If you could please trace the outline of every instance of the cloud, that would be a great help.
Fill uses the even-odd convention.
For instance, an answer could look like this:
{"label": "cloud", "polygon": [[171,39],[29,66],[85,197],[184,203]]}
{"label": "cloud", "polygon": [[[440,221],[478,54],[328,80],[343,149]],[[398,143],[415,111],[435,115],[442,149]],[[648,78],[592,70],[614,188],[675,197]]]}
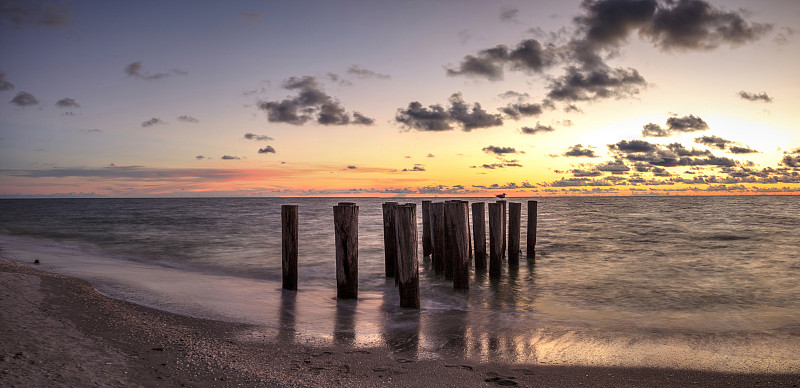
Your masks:
{"label": "cloud", "polygon": [[406,172],[421,172],[426,171],[426,170],[422,164],[415,164],[413,168],[409,169],[404,169],[401,171]]}
{"label": "cloud", "polygon": [[672,131],[683,132],[692,132],[706,130],[709,128],[708,124],[703,120],[699,117],[690,114],[689,116],[677,117],[672,117],[668,118],[666,122],[668,130]]}
{"label": "cloud", "polygon": [[780,163],[780,164],[784,166],[796,168],[800,168],[800,156],[785,155],[782,159]]}
{"label": "cloud", "polygon": [[769,96],[765,92],[759,93],[750,93],[745,91],[741,91],[737,94],[743,99],[756,102],[760,101],[769,103],[773,101],[773,98]]}
{"label": "cloud", "polygon": [[357,169],[358,167],[354,165],[349,165],[348,164],[347,169]]}
{"label": "cloud", "polygon": [[644,137],[667,137],[671,135],[669,131],[663,128],[659,125],[654,123],[650,123],[643,126],[642,135]]}
{"label": "cloud", "polygon": [[177,117],[177,120],[182,122],[191,123],[199,123],[199,120],[191,116],[186,115],[182,115]]}
{"label": "cloud", "polygon": [[372,78],[381,79],[390,79],[391,77],[390,75],[378,73],[374,71],[367,69],[362,68],[357,65],[352,65],[346,70],[347,74],[353,75],[359,78],[364,79]]}
{"label": "cloud", "polygon": [[12,90],[16,87],[11,83],[6,80],[6,74],[1,69],[0,72],[0,91]]}
{"label": "cloud", "polygon": [[505,92],[498,95],[500,97],[506,99],[515,99],[519,102],[522,102],[528,99],[531,96],[527,93],[521,93],[514,91],[510,90]]}
{"label": "cloud", "polygon": [[343,125],[350,124],[371,125],[375,121],[359,113],[355,117],[355,121],[339,102],[324,92],[315,77],[304,76],[302,77],[291,77],[284,81],[283,87],[288,90],[298,91],[296,96],[279,101],[262,101],[258,103],[258,108],[266,112],[268,122],[279,122],[297,125],[302,125],[312,120],[322,125]]}
{"label": "cloud", "polygon": [[471,166],[471,168],[475,168],[494,169],[509,167],[523,167],[522,165],[515,161],[510,161],[508,162],[498,163],[488,164],[484,164],[480,166]]}
{"label": "cloud", "polygon": [[272,153],[276,153],[276,150],[271,146],[267,145],[267,146],[258,150],[258,153],[261,154]]}
{"label": "cloud", "polygon": [[499,17],[501,22],[507,22],[520,23],[517,19],[519,12],[519,10],[515,8],[503,8],[500,13]]}
{"label": "cloud", "polygon": [[490,145],[484,148],[481,150],[487,153],[492,153],[501,156],[505,154],[513,153],[517,153],[516,149],[512,147],[501,147]]}
{"label": "cloud", "polygon": [[435,155],[431,153],[430,152],[427,156],[428,158],[432,158],[436,156]]}
{"label": "cloud", "polygon": [[520,42],[515,48],[510,50],[504,44],[480,51],[477,55],[466,55],[456,68],[447,68],[446,74],[452,76],[457,76],[461,75],[482,77],[493,81],[502,80],[505,66],[515,70],[540,73],[548,67],[556,63],[557,53],[554,48],[542,46],[536,39],[527,39]]}
{"label": "cloud", "polygon": [[609,98],[619,99],[629,97],[639,93],[641,88],[648,84],[636,69],[612,69],[608,68],[586,69],[571,66],[566,69],[566,74],[552,80],[548,87],[549,91],[547,97],[553,100],[570,102],[581,101],[590,101]]}
{"label": "cloud", "polygon": [[259,135],[252,133],[245,133],[244,138],[249,140],[264,141],[268,141],[275,140],[271,137],[266,135]]}
{"label": "cloud", "polygon": [[166,78],[178,75],[186,75],[189,73],[180,69],[175,68],[168,72],[156,73],[151,74],[151,73],[143,71],[142,61],[137,61],[129,64],[124,67],[124,72],[128,78],[130,77],[148,80],[157,80]]}
{"label": "cloud", "polygon": [[21,91],[9,102],[18,106],[23,107],[38,105],[39,101],[31,94],[27,92]]}
{"label": "cloud", "polygon": [[583,148],[582,144],[576,144],[568,149],[565,153],[561,154],[564,156],[573,157],[589,157],[594,158],[599,156],[595,154],[594,150],[587,148]]}
{"label": "cloud", "polygon": [[198,155],[195,157],[197,160],[212,159],[203,155]]}
{"label": "cloud", "polygon": [[734,146],[730,146],[728,149],[729,152],[735,154],[744,154],[757,153],[760,151],[754,150],[748,147]]}
{"label": "cloud", "polygon": [[141,123],[141,126],[144,127],[149,127],[158,124],[165,124],[167,123],[158,118],[152,118],[150,119],[145,121]]}
{"label": "cloud", "polygon": [[220,158],[223,160],[240,160],[241,158],[237,156],[224,155]]}
{"label": "cloud", "polygon": [[696,143],[705,145],[711,147],[715,147],[723,151],[729,144],[733,143],[732,141],[724,139],[720,137],[712,135],[713,136],[704,136],[693,139]]}
{"label": "cloud", "polygon": [[80,108],[80,106],[74,99],[70,98],[64,98],[58,101],[57,101],[55,105],[60,108]]}
{"label": "cloud", "polygon": [[503,125],[503,121],[499,114],[491,114],[484,110],[479,103],[475,103],[471,106],[464,101],[461,93],[454,93],[449,99],[450,106],[446,109],[438,104],[425,108],[418,101],[410,102],[407,109],[399,108],[395,117],[395,121],[410,129],[416,129],[422,131],[441,131],[453,129],[453,124],[459,124],[463,130],[468,132],[473,129]]}
{"label": "cloud", "polygon": [[520,129],[521,133],[526,134],[534,134],[547,132],[551,132],[555,130],[555,127],[543,125],[540,123],[538,121],[535,127],[529,127],[525,126]]}
{"label": "cloud", "polygon": [[759,39],[772,29],[772,25],[746,21],[740,12],[725,12],[702,0],[678,0],[677,2],[667,3],[660,7],[655,13],[650,24],[641,32],[646,36],[658,47],[664,50],[708,50],[713,49],[723,44],[738,46]]}
{"label": "cloud", "polygon": [[545,108],[553,108],[552,104],[544,103],[546,104],[516,103],[511,103],[506,106],[498,109],[503,113],[509,116],[510,119],[518,120],[523,117],[538,116],[542,114]]}
{"label": "cloud", "polygon": [[0,20],[8,20],[17,26],[28,25],[43,26],[53,28],[58,28],[66,26],[70,24],[72,13],[68,2],[50,2],[36,3],[28,1],[2,1],[0,4]]}

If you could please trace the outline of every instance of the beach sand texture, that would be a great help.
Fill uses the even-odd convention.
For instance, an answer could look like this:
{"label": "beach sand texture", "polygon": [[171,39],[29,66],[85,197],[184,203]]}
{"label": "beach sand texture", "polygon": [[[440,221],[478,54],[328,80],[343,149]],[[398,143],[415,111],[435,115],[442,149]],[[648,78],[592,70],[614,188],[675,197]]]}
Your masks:
{"label": "beach sand texture", "polygon": [[242,334],[251,328],[247,325],[183,317],[108,298],[98,293],[85,281],[42,271],[20,264],[0,260],[0,386],[15,387],[71,386],[337,386],[359,387],[392,386],[415,387],[520,386],[574,387],[579,386],[769,386],[796,387],[800,382],[800,374],[742,374],[650,368],[625,368],[527,365],[474,362],[456,358],[417,360],[399,358],[387,348],[353,348],[346,346],[299,344],[292,341],[255,341]]}

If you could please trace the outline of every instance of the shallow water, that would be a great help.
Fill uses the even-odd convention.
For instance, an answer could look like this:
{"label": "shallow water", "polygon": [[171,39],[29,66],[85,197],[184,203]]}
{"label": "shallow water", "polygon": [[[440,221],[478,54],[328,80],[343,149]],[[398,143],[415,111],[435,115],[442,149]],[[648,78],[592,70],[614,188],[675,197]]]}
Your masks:
{"label": "shallow water", "polygon": [[[799,197],[590,197],[540,199],[536,259],[525,259],[526,198],[509,200],[522,202],[522,258],[518,270],[505,266],[501,281],[490,281],[485,273],[472,273],[469,293],[454,292],[451,283],[433,274],[427,258],[420,263],[421,311],[400,309],[394,281],[383,276],[382,199],[278,198],[0,200],[0,241],[3,257],[28,262],[40,257],[43,268],[88,279],[107,295],[182,314],[256,324],[257,330],[242,335],[253,340],[289,339],[312,343],[343,342],[360,346],[384,345],[414,357],[429,358],[451,353],[479,360],[561,364],[683,367],[727,371],[800,371],[800,240],[797,235],[800,218]],[[359,204],[359,300],[336,301],[332,206],[344,200]],[[299,292],[280,291],[280,207],[283,203],[300,205]],[[408,199],[416,204],[421,242],[421,199]]]}

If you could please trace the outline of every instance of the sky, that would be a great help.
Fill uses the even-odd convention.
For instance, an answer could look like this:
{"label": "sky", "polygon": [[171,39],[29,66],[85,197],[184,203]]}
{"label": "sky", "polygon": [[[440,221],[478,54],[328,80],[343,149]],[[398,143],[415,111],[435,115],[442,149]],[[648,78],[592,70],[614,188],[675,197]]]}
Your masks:
{"label": "sky", "polygon": [[459,196],[652,195],[800,194],[800,29],[800,2],[793,0],[732,0],[434,1],[139,1],[135,2],[0,0],[0,196]]}

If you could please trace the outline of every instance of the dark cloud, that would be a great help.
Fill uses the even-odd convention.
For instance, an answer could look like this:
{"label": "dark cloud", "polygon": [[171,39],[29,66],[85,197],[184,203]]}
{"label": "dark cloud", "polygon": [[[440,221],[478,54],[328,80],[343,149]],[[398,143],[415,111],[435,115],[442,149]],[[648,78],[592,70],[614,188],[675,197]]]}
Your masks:
{"label": "dark cloud", "polygon": [[655,0],[584,0],[581,5],[584,10],[585,14],[574,18],[584,35],[584,42],[594,48],[600,48],[608,46],[618,46],[629,36],[632,31],[642,28],[648,25],[652,19],[658,5]]}
{"label": "dark cloud", "polygon": [[179,117],[178,115],[178,121],[182,121],[185,123],[198,123],[201,121],[191,116],[184,115],[180,115]]}
{"label": "dark cloud", "polygon": [[240,160],[241,158],[237,156],[224,155],[220,158],[223,160]]}
{"label": "dark cloud", "polygon": [[551,132],[555,130],[555,128],[551,126],[544,125],[538,122],[537,123],[534,127],[524,127],[520,128],[520,132],[524,134],[534,134],[547,132]]}
{"label": "dark cloud", "polygon": [[481,150],[487,153],[491,153],[502,156],[503,154],[517,153],[516,149],[512,147],[502,147],[490,145],[484,148]]}
{"label": "dark cloud", "polygon": [[426,170],[422,164],[415,164],[413,168],[409,169],[406,168],[401,171],[405,172],[419,172],[426,171]]}
{"label": "dark cloud", "polygon": [[349,165],[348,164],[347,169],[357,169],[358,167],[354,165]]}
{"label": "dark cloud", "polygon": [[514,91],[510,90],[498,95],[498,96],[505,99],[517,99],[517,101],[521,102],[526,100],[531,96],[527,93],[521,93]]}
{"label": "dark cloud", "polygon": [[743,99],[756,102],[760,101],[764,102],[768,102],[768,103],[773,101],[772,97],[768,96],[766,92],[758,93],[750,93],[745,91],[741,91],[737,94]]}
{"label": "dark cloud", "polygon": [[741,13],[735,12],[726,12],[717,8],[703,0],[679,0],[675,2],[669,2],[660,7],[653,16],[652,22],[640,32],[646,36],[658,47],[665,50],[706,50],[713,49],[723,44],[738,46],[759,39],[772,29],[772,25],[750,22],[746,21]]}
{"label": "dark cloud", "polygon": [[266,135],[259,135],[252,133],[245,133],[244,138],[249,140],[264,141],[268,141],[275,140],[271,137]]}
{"label": "dark cloud", "polygon": [[624,174],[631,170],[623,161],[619,159],[614,160],[599,164],[594,167],[599,171],[609,172],[613,174]]}
{"label": "dark cloud", "polygon": [[615,144],[608,145],[608,148],[613,151],[618,151],[624,153],[639,153],[652,152],[657,150],[658,146],[649,142],[641,140],[633,140],[629,141],[623,140]]}
{"label": "dark cloud", "polygon": [[515,48],[510,50],[506,45],[500,45],[480,51],[477,55],[468,55],[464,57],[458,67],[447,69],[447,74],[451,76],[465,75],[483,77],[495,81],[503,78],[504,67],[508,66],[514,70],[540,73],[548,67],[556,63],[557,53],[554,47],[545,47],[535,39],[527,39],[520,42]]}
{"label": "dark cloud", "polygon": [[547,97],[555,101],[564,101],[568,102],[581,101],[589,101],[610,98],[619,99],[629,97],[639,93],[640,88],[646,87],[647,83],[636,69],[609,68],[583,69],[573,66],[566,68],[566,74],[552,80],[548,87],[549,91]]}
{"label": "dark cloud", "polygon": [[561,154],[564,156],[573,157],[589,157],[593,158],[597,156],[593,150],[588,148],[583,148],[582,144],[576,144],[568,149],[565,153]]}
{"label": "dark cloud", "polygon": [[425,131],[438,131],[449,130],[453,128],[452,124],[459,124],[465,132],[474,129],[503,125],[503,121],[499,114],[491,114],[484,110],[479,103],[475,103],[471,106],[463,100],[461,93],[454,93],[449,99],[450,106],[446,109],[438,104],[425,108],[418,102],[411,102],[407,109],[398,109],[395,120],[410,129],[415,129]]}
{"label": "dark cloud", "polygon": [[210,159],[203,155],[197,155],[195,158],[198,160]]}
{"label": "dark cloud", "polygon": [[784,166],[796,168],[800,168],[800,156],[785,155],[782,159],[780,164]]}
{"label": "dark cloud", "polygon": [[730,146],[728,149],[729,152],[735,154],[746,154],[757,153],[760,151],[754,150],[746,146],[745,147],[739,146]]}
{"label": "dark cloud", "polygon": [[373,125],[375,121],[374,119],[367,117],[363,115],[359,112],[353,112],[353,122],[354,124],[367,125]]}
{"label": "dark cloud", "polygon": [[187,75],[189,72],[175,68],[168,72],[162,73],[150,73],[143,70],[142,61],[137,61],[129,64],[125,66],[124,71],[127,77],[138,78],[148,80],[157,80],[166,78],[178,75]]}
{"label": "dark cloud", "polygon": [[735,142],[727,140],[717,136],[713,135],[709,136],[704,136],[693,139],[696,143],[705,145],[710,147],[714,147],[723,150],[729,145]]}
{"label": "dark cloud", "polygon": [[272,153],[276,153],[276,151],[273,147],[268,145],[268,146],[265,147],[258,150],[258,153],[261,154]]}
{"label": "dark cloud", "polygon": [[593,177],[602,176],[603,172],[596,170],[571,169],[573,170],[570,170],[574,177]]}
{"label": "dark cloud", "polygon": [[547,106],[541,104],[519,103],[513,103],[506,106],[498,109],[503,113],[509,116],[510,119],[518,120],[524,117],[537,116],[541,115],[544,111]]}
{"label": "dark cloud", "polygon": [[681,144],[676,142],[677,143],[672,143],[666,146],[668,149],[676,154],[677,156],[684,157],[688,156],[691,157],[712,156],[713,154],[708,150],[699,150],[692,148],[691,150],[687,149]]}
{"label": "dark cloud", "polygon": [[687,132],[692,132],[706,130],[709,128],[708,124],[703,120],[699,117],[690,114],[689,116],[677,117],[669,117],[666,122],[668,131]]}
{"label": "dark cloud", "polygon": [[513,22],[518,23],[517,16],[518,18],[519,11],[518,9],[512,8],[503,8],[500,13],[500,21],[505,22]]}
{"label": "dark cloud", "polygon": [[0,91],[12,90],[15,88],[14,84],[10,83],[11,82],[6,81],[6,74],[1,69],[0,71]]}
{"label": "dark cloud", "polygon": [[359,78],[364,79],[370,78],[383,79],[390,79],[391,77],[390,75],[378,73],[374,71],[362,68],[357,65],[352,65],[346,70],[347,74],[353,75]]}
{"label": "dark cloud", "polygon": [[258,103],[258,108],[266,112],[269,122],[281,122],[296,125],[302,125],[314,119],[318,124],[327,125],[344,125],[352,123],[366,125],[372,124],[374,120],[360,114],[360,112],[354,121],[339,101],[334,99],[325,92],[314,77],[306,76],[302,77],[292,77],[284,81],[283,87],[288,90],[297,91],[297,96],[279,101],[263,101]]}
{"label": "dark cloud", "polygon": [[70,98],[64,98],[58,101],[57,101],[55,105],[60,108],[80,108],[80,106],[74,99]]}
{"label": "dark cloud", "polygon": [[567,104],[564,108],[564,112],[569,113],[574,112],[578,113],[582,113],[583,111],[578,107],[574,104]]}
{"label": "dark cloud", "polygon": [[650,123],[643,126],[642,133],[642,137],[666,137],[670,136],[669,131],[663,128],[659,125],[654,123]]}
{"label": "dark cloud", "polygon": [[523,167],[522,165],[517,162],[513,161],[509,161],[509,162],[498,163],[488,164],[484,164],[480,166],[471,166],[471,168],[475,168],[494,169],[509,167]]}
{"label": "dark cloud", "polygon": [[38,105],[39,101],[31,94],[27,92],[21,91],[10,101],[10,103],[23,107]]}
{"label": "dark cloud", "polygon": [[19,1],[5,0],[0,2],[0,21],[7,20],[17,26],[28,25],[34,25],[55,28],[63,27],[70,24],[72,13],[68,2],[48,2],[38,3],[30,1]]}
{"label": "dark cloud", "polygon": [[143,127],[147,127],[152,126],[158,124],[165,124],[167,123],[158,118],[152,118],[150,119],[145,121],[141,123],[142,128]]}

